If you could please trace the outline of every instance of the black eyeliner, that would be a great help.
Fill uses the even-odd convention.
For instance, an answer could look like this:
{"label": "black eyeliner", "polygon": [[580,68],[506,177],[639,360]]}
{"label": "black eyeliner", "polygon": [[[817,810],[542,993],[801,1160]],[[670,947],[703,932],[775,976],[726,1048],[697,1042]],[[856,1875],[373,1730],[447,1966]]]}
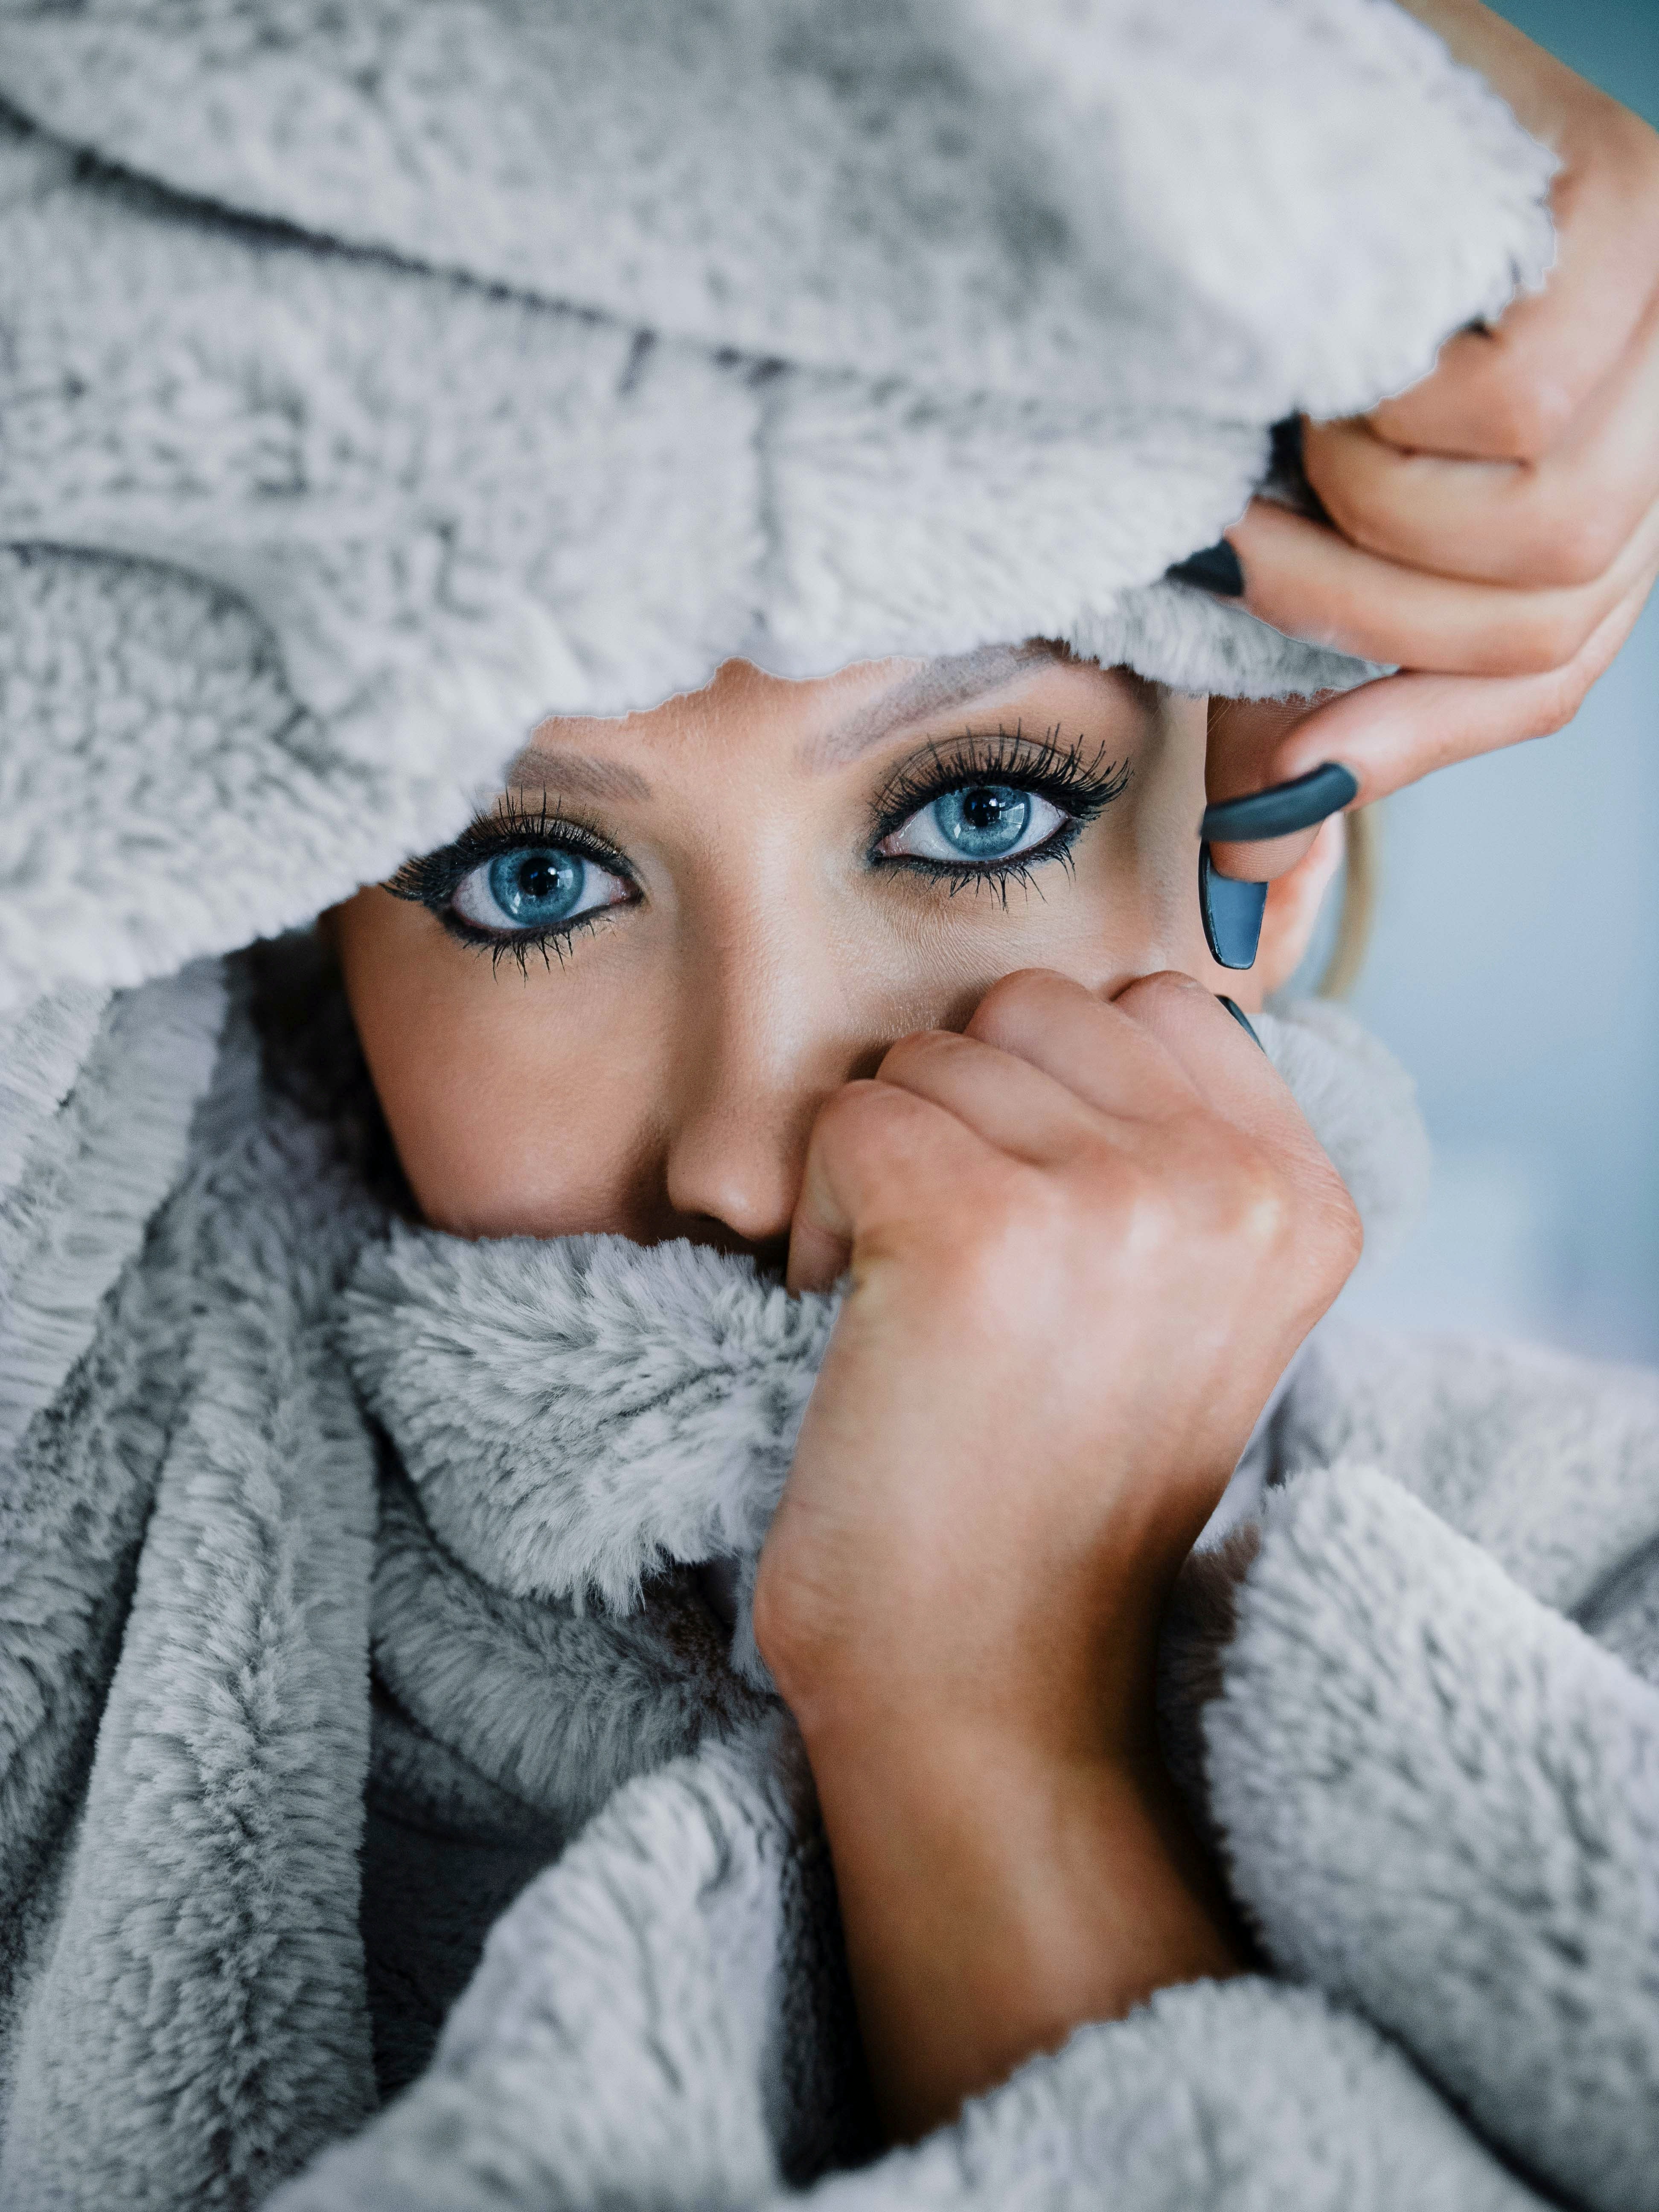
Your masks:
{"label": "black eyeliner", "polygon": [[489,815],[478,817],[447,845],[405,862],[383,886],[395,896],[426,906],[452,937],[473,949],[490,951],[494,966],[505,956],[514,957],[524,970],[530,954],[538,951],[550,966],[550,948],[562,962],[564,948],[575,934],[618,910],[617,906],[599,908],[541,931],[495,932],[477,927],[456,912],[452,902],[461,884],[479,866],[504,854],[542,846],[571,854],[632,884],[635,880],[626,860],[586,824],[550,803],[545,793],[533,809],[523,806],[514,794],[507,793]]}
{"label": "black eyeliner", "polygon": [[[1103,741],[1091,750],[1083,738],[1062,744],[1058,726],[1034,739],[1017,723],[1012,732],[1000,726],[994,735],[969,729],[955,738],[936,742],[907,761],[883,787],[874,802],[870,860],[883,869],[903,868],[945,884],[951,896],[964,888],[986,887],[1000,892],[1004,906],[1012,884],[1036,888],[1036,870],[1052,860],[1070,866],[1072,848],[1080,831],[1121,794],[1131,779],[1132,763],[1111,757]],[[1046,800],[1068,818],[1042,845],[1004,861],[956,864],[912,854],[881,854],[878,846],[921,809],[951,792],[980,784],[996,784],[1026,791]]]}

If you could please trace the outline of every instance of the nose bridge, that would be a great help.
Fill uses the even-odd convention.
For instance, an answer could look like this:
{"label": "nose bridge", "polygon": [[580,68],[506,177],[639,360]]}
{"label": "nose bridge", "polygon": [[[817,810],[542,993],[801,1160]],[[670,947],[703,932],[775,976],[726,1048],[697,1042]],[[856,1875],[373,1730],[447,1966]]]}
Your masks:
{"label": "nose bridge", "polygon": [[712,917],[702,931],[680,1010],[666,1164],[667,1198],[676,1215],[715,1219],[744,1240],[759,1243],[784,1234],[793,1212],[811,1125],[822,1100],[851,1074],[871,1041],[860,1037],[845,971],[811,903],[795,885],[787,899],[769,898],[764,908]]}

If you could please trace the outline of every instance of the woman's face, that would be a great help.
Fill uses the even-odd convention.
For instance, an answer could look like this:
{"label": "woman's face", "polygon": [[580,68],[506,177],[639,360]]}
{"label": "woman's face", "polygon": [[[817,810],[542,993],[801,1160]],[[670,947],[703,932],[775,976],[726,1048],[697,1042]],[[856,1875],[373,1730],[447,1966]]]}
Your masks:
{"label": "woman's face", "polygon": [[626,720],[548,721],[534,732],[497,804],[455,845],[358,894],[335,914],[346,987],[371,1072],[414,1196],[431,1224],[469,1237],[613,1231],[645,1243],[682,1235],[781,1259],[810,1127],[826,1097],[911,1030],[963,1025],[993,981],[1023,967],[1052,967],[1108,995],[1136,975],[1174,967],[1257,1005],[1264,972],[1230,976],[1209,960],[1198,911],[1196,827],[1204,803],[1205,706],[1039,647],[989,650],[954,661],[862,664],[827,680],[792,684],[729,663],[706,690]]}

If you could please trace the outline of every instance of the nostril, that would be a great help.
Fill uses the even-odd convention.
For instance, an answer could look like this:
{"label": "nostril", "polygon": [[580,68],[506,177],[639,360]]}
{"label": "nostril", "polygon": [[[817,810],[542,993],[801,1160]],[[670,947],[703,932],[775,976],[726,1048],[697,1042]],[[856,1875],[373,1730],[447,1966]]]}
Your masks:
{"label": "nostril", "polygon": [[713,1215],[701,1214],[687,1218],[682,1218],[667,1234],[684,1237],[693,1243],[737,1256],[750,1257],[763,1279],[782,1281],[787,1270],[789,1241],[787,1230],[762,1238],[746,1238],[727,1223]]}

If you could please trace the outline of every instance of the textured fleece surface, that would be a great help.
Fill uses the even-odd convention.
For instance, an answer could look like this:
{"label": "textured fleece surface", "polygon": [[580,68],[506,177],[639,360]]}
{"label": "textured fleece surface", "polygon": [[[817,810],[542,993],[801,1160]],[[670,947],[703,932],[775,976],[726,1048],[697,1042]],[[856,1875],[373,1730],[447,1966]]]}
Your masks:
{"label": "textured fleece surface", "polygon": [[1659,1692],[1511,1582],[1497,1563],[1372,1469],[1348,1466],[1309,1474],[1268,1510],[1261,1553],[1239,1595],[1239,1627],[1207,1727],[1210,1782],[1235,1883],[1277,1965],[1360,2009],[1406,2045],[1459,2105],[1553,2185],[1603,2212],[1659,2203]]}
{"label": "textured fleece surface", "polygon": [[[1030,2063],[920,2148],[873,2161],[829,1872],[796,1745],[698,1583],[699,1559],[763,1528],[830,1309],[785,1307],[738,1262],[596,1243],[474,1247],[392,1229],[356,1114],[350,1051],[321,974],[299,949],[231,973],[230,1017],[210,1086],[147,1092],[155,1142],[184,1158],[178,1184],[99,1304],[87,1344],[8,1468],[0,1777],[0,2203],[30,2207],[489,2208],[761,2204],[811,2193],[888,2205],[1406,2208],[1529,2205],[1524,2172],[1594,2212],[1655,2203],[1654,1692],[1440,1517],[1478,1522],[1519,1571],[1613,1623],[1644,1619],[1659,1519],[1659,1408],[1641,1379],[1507,1353],[1472,1391],[1470,1360],[1332,1332],[1298,1372],[1270,1425],[1275,1473],[1260,1556],[1247,1529],[1208,1564],[1221,1584],[1183,1674],[1188,1779],[1280,1978],[1179,1990]],[[1407,1086],[1341,1018],[1291,1012],[1266,1036],[1384,1234],[1419,1167]],[[33,1164],[94,1133],[64,1037],[176,1036],[181,1000],[149,989],[37,1038],[18,1109],[18,1186],[48,1189]],[[480,1517],[453,1479],[470,1358],[495,1416],[478,1431]],[[1317,1459],[1316,1436],[1369,1435],[1373,1467]],[[690,1516],[665,1521],[644,1479],[652,1455]],[[375,1442],[347,1353],[408,1462]],[[538,1528],[540,1466],[570,1557]],[[386,1377],[426,1359],[434,1371],[405,1401]],[[211,1023],[222,996],[210,975],[190,982]],[[315,1032],[285,1029],[276,1000],[301,1007]],[[295,961],[288,997],[256,980]]]}
{"label": "textured fleece surface", "polygon": [[[732,1674],[728,1638],[687,1577],[657,1577],[620,1607],[593,1612],[524,1597],[468,1569],[442,1547],[405,1480],[393,1473],[383,1483],[373,1595],[372,1633],[377,1678],[431,1744],[464,1748],[468,1770],[562,1838],[574,1832],[624,1782],[693,1749],[706,1733],[724,1733],[763,1710],[756,1691]],[[397,1776],[400,1793],[430,1789],[424,1765]],[[528,1501],[520,1509],[521,1525],[535,1516]],[[684,1465],[684,1455],[665,1460],[671,1471]]]}
{"label": "textured fleece surface", "polygon": [[[1363,407],[1546,267],[1549,156],[1389,0],[0,0],[0,2203],[9,2212],[547,2212],[799,2202],[1210,2212],[1518,2212],[1527,2205],[1657,2207],[1654,1882],[1659,1409],[1652,1383],[1572,1364],[1322,1335],[1258,1440],[1269,1509],[1207,1560],[1170,1711],[1192,1788],[1273,1972],[1174,1991],[1034,2061],[915,2151],[873,2158],[830,1872],[796,1743],[752,1664],[744,1590],[833,1309],[787,1304],[734,1263],[591,1244],[467,1249],[398,1231],[349,1030],[301,951],[283,1010],[261,959],[201,960],[283,927],[454,830],[541,714],[647,705],[740,651],[786,674],[1044,635],[1177,686],[1272,695],[1366,674],[1160,576],[1232,519],[1266,471],[1275,417]],[[1422,1172],[1407,1087],[1334,1018],[1300,1015],[1263,1033],[1384,1248]]]}
{"label": "textured fleece surface", "polygon": [[[500,1923],[426,2077],[367,2131],[273,2199],[273,2212],[455,2212],[460,2207],[757,2206],[781,2199],[780,2154],[800,2147],[777,2068],[822,2039],[825,2024],[804,2001],[824,1963],[791,1946],[791,1851],[800,1819],[787,1792],[758,1775],[764,1741],[711,1750],[630,1788]],[[820,2185],[805,2201],[841,2212],[905,2207],[1134,2207],[1134,2212],[1522,2212],[1540,2202],[1502,2169],[1376,2031],[1310,1992],[1249,1978],[1168,1990],[1123,2022],[1081,2029],[1058,2056],[1034,2061],[922,2145]],[[835,2083],[813,2086],[818,2100],[834,2102]]]}
{"label": "textured fleece surface", "polygon": [[[243,1012],[195,1121],[186,1173],[100,1310],[93,1341],[56,1402],[32,1425],[3,1493],[7,1517],[0,1662],[22,1694],[0,1701],[0,1867],[26,1928],[43,1867],[52,1866],[50,1941],[36,1929],[9,1962],[10,2083],[0,2158],[0,2204],[21,2206],[251,2205],[305,2152],[361,2119],[374,2100],[357,1918],[356,1850],[368,1753],[368,1618],[373,1452],[328,1338],[340,1250],[355,1247],[374,1210],[331,1163],[331,1133],[262,1108],[256,1054]],[[154,991],[116,1005],[135,1028]],[[179,1127],[151,1133],[185,1149]]]}
{"label": "textured fleece surface", "polygon": [[1629,1566],[1654,1531],[1655,1499],[1659,1498],[1659,1378],[1651,1370],[1592,1364],[1542,1348],[1464,1337],[1379,1339],[1346,1332],[1338,1319],[1323,1329],[1280,1436],[1286,1473],[1346,1460],[1388,1467],[1441,1518],[1491,1553],[1521,1586],[1568,1613],[1595,1607],[1602,1590]]}
{"label": "textured fleece surface", "polygon": [[707,1250],[681,1242],[648,1252],[617,1237],[471,1243],[406,1230],[367,1255],[347,1299],[347,1340],[366,1401],[393,1434],[438,1539],[495,1588],[520,1596],[595,1599],[613,1612],[630,1609],[647,1574],[673,1564],[741,1560],[743,1640],[749,1671],[764,1680],[746,1625],[751,1571],[787,1474],[799,1424],[836,1314],[829,1297],[791,1297]]}
{"label": "textured fleece surface", "polygon": [[1540,278],[1550,258],[1549,156],[1391,0],[0,0],[0,398],[8,438],[0,521],[0,1006],[63,988],[128,985],[295,922],[454,831],[540,716],[648,706],[741,652],[787,675],[1042,635],[1187,689],[1271,694],[1357,681],[1365,666],[1290,641],[1205,593],[1160,580],[1167,564],[1218,536],[1268,471],[1268,425],[1297,408],[1348,412],[1420,374],[1447,334]]}
{"label": "textured fleece surface", "polygon": [[[0,1197],[0,1455],[17,1446],[33,1417],[53,1400],[70,1367],[89,1342],[99,1304],[133,1250],[183,1164],[187,1115],[210,1079],[223,1011],[218,973],[206,967],[156,984],[97,1012],[87,1004],[39,1002],[10,1061],[15,1084],[33,1082],[57,1110],[28,1143],[24,1113],[11,1116],[19,1148],[15,1173]],[[85,1054],[71,1074],[58,1054],[78,1046]],[[27,1285],[26,1303],[15,1304],[10,1285]]]}
{"label": "textured fleece surface", "polygon": [[[647,1250],[617,1237],[469,1241],[402,1225],[365,1253],[344,1299],[344,1342],[363,1401],[390,1434],[438,1542],[492,1590],[517,1597],[593,1600],[613,1613],[633,1607],[646,1578],[673,1565],[731,1561],[737,1622],[733,1662],[749,1680],[770,1686],[749,1626],[754,1568],[793,1457],[797,1431],[837,1310],[833,1297],[790,1297],[742,1263],[682,1242]],[[1336,1006],[1299,1001],[1260,1022],[1261,1040],[1356,1200],[1370,1249],[1387,1252],[1410,1231],[1425,1194],[1428,1151],[1413,1085],[1392,1057]]]}

